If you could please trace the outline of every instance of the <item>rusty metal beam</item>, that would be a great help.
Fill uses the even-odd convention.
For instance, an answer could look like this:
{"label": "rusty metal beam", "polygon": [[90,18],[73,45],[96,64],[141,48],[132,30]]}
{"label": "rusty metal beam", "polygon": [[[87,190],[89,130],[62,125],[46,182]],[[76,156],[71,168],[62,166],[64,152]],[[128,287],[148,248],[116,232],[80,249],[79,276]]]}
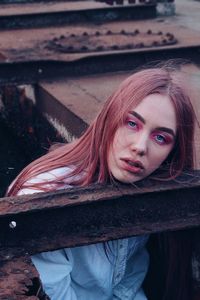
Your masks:
{"label": "rusty metal beam", "polygon": [[200,171],[179,178],[179,182],[157,183],[154,181],[146,181],[138,184],[134,187],[122,186],[93,186],[89,188],[78,188],[70,190],[61,190],[54,193],[42,193],[18,197],[4,198],[0,199],[0,260],[9,260],[15,257],[66,247],[71,247],[93,243],[135,235],[171,230],[178,230],[200,225]]}
{"label": "rusty metal beam", "polygon": [[38,82],[41,80],[47,80],[63,78],[77,76],[81,76],[95,74],[103,74],[101,73],[131,70],[153,60],[163,60],[173,58],[182,58],[189,59],[193,62],[199,64],[199,55],[200,45],[195,46],[172,48],[155,49],[131,53],[130,52],[120,53],[114,53],[102,55],[93,55],[72,61],[40,60],[32,61],[10,62],[0,62],[0,85],[11,84],[26,84],[24,83],[33,84]]}
{"label": "rusty metal beam", "polygon": [[74,10],[70,10],[70,6],[65,11],[51,12],[32,13],[26,14],[23,13],[23,7],[21,8],[22,12],[21,14],[5,15],[0,12],[0,29],[28,28],[47,27],[68,24],[74,24],[88,22],[97,23],[101,23],[107,21],[135,20],[155,18],[156,16],[156,4],[149,4],[147,5],[131,5],[116,7],[110,7],[94,8]]}

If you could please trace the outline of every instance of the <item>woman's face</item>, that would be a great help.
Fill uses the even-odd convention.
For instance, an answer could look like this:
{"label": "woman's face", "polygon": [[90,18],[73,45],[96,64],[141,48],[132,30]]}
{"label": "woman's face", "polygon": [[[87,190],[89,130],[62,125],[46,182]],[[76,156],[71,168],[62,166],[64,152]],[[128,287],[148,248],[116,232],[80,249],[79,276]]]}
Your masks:
{"label": "woman's face", "polygon": [[135,182],[144,178],[156,170],[168,156],[174,146],[177,128],[175,109],[169,97],[159,94],[152,94],[143,99],[143,101],[136,107],[131,110],[126,117],[124,124],[118,128],[114,136],[113,142],[110,148],[108,156],[108,166],[110,171],[114,178],[122,182],[127,183]]}

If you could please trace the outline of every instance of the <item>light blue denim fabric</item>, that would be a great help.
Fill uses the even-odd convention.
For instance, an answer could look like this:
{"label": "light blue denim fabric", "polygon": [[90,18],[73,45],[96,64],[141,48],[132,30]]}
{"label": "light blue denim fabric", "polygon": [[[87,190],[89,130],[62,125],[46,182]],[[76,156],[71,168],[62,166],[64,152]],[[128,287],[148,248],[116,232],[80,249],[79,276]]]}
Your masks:
{"label": "light blue denim fabric", "polygon": [[105,247],[102,243],[92,245],[54,251],[39,254],[32,256],[32,260],[38,271],[45,291],[51,300],[130,300],[147,300],[141,287],[148,268],[148,255],[145,249],[145,244],[147,240],[148,236],[142,236],[106,242],[106,252]]}
{"label": "light blue denim fabric", "polygon": [[[32,256],[32,260],[39,273],[45,291],[51,300],[147,300],[142,289],[142,284],[148,268],[149,258],[145,246],[148,236],[140,236],[112,241],[85,246],[72,248],[68,248],[55,251],[42,253]],[[47,173],[40,174],[28,182],[35,183],[43,181],[48,185],[48,181],[57,178],[57,176],[64,175],[71,169],[63,167],[51,171]],[[23,188],[18,195],[35,193],[39,191],[29,188]],[[70,187],[67,181],[64,188]]]}

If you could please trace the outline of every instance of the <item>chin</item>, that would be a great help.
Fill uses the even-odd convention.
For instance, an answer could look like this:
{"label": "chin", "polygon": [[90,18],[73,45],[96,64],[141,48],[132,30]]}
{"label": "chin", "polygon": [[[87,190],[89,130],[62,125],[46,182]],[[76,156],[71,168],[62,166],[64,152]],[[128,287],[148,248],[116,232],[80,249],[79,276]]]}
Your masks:
{"label": "chin", "polygon": [[132,175],[126,174],[113,174],[113,177],[118,181],[122,183],[129,184],[131,184],[135,182],[139,181],[143,179],[143,177],[138,176],[134,175],[130,174]]}

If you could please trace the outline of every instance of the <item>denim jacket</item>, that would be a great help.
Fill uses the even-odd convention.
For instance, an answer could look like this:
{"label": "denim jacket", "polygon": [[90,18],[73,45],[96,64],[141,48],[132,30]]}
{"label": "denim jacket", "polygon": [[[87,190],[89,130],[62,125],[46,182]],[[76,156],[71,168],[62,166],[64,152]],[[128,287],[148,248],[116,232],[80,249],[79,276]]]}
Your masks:
{"label": "denim jacket", "polygon": [[[142,284],[148,268],[149,257],[145,247],[148,237],[144,236],[134,237],[116,240],[103,243],[71,248],[66,248],[54,251],[42,253],[32,256],[32,260],[39,273],[45,292],[52,300],[145,300],[147,299],[142,289]],[[42,174],[31,180],[31,182],[45,181],[48,185],[48,180],[54,179],[59,175],[70,172],[68,168],[60,168],[50,172]],[[18,195],[35,193],[37,190],[23,188]]]}

